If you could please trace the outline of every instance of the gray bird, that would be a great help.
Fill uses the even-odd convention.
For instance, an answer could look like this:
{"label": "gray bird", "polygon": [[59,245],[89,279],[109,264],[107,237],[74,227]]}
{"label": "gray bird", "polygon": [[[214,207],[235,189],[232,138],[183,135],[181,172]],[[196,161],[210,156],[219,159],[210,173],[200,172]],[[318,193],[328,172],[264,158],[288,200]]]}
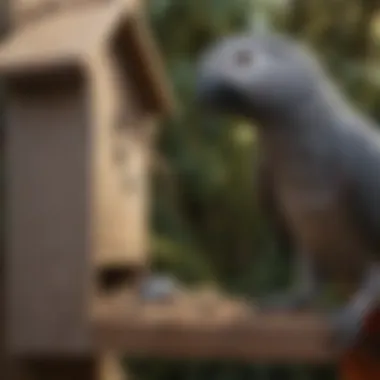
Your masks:
{"label": "gray bird", "polygon": [[335,342],[342,348],[348,348],[356,342],[366,317],[376,305],[380,295],[380,135],[374,123],[354,108],[333,83],[314,56],[306,47],[291,39],[277,34],[258,35],[240,34],[227,37],[207,49],[199,61],[196,90],[198,101],[208,110],[223,114],[232,114],[242,116],[253,122],[257,129],[261,149],[259,179],[262,205],[273,222],[273,226],[293,247],[297,264],[298,288],[289,294],[269,297],[261,305],[266,308],[291,310],[309,306],[326,283],[333,282],[343,285],[354,284],[355,290],[347,303],[333,314],[332,319]]}

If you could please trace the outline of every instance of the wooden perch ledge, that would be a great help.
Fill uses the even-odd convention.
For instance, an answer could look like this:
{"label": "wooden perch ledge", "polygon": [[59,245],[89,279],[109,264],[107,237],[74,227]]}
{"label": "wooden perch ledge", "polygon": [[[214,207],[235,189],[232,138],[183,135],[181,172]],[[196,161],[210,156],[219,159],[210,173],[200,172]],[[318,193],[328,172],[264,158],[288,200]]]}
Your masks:
{"label": "wooden perch ledge", "polygon": [[282,363],[293,362],[325,363],[335,360],[337,355],[329,344],[330,333],[328,325],[322,316],[311,314],[292,314],[286,315],[259,313],[248,307],[243,301],[223,298],[215,293],[194,294],[184,293],[165,303],[145,303],[130,295],[119,295],[97,303],[93,316],[93,323],[96,346],[117,350],[131,356],[151,356],[164,358],[233,359],[252,361],[266,361]]}

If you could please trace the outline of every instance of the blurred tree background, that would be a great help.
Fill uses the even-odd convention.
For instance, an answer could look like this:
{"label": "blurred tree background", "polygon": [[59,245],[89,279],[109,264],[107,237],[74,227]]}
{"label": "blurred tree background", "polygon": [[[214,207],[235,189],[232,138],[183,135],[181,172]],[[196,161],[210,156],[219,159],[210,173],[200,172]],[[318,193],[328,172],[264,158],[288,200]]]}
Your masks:
{"label": "blurred tree background", "polygon": [[[255,295],[285,286],[289,281],[289,256],[278,247],[259,212],[255,199],[255,165],[256,143],[254,129],[241,121],[213,118],[200,112],[193,98],[194,70],[199,53],[209,44],[224,35],[241,30],[259,30],[272,29],[295,36],[312,46],[330,73],[357,106],[380,121],[379,70],[380,10],[377,0],[150,0],[149,5],[151,20],[159,44],[166,60],[166,67],[173,83],[179,106],[177,115],[160,129],[154,178],[153,229],[152,247],[155,269],[172,273],[188,285],[208,282],[230,292]],[[289,379],[293,380],[336,379],[330,368],[322,369],[293,367],[279,368],[268,365],[246,365],[222,362],[172,362],[152,360],[127,362],[138,380],[198,380],[227,379],[231,380],[250,379],[264,380]]]}

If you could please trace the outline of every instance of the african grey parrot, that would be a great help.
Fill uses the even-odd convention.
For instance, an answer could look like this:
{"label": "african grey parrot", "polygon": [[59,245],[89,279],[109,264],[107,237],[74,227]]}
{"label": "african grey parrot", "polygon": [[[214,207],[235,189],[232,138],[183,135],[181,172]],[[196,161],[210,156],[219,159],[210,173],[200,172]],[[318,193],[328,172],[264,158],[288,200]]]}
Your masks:
{"label": "african grey parrot", "polygon": [[209,47],[200,58],[197,76],[196,95],[200,103],[208,110],[223,114],[227,113],[242,116],[253,122],[257,129],[262,151],[260,159],[260,186],[263,204],[278,230],[290,241],[300,264],[298,268],[299,286],[295,292],[281,297],[269,297],[264,307],[295,309],[310,304],[326,281],[344,284],[354,283],[356,290],[344,307],[333,313],[332,319],[335,339],[341,348],[346,348],[354,344],[366,316],[375,306],[380,294],[380,136],[375,124],[351,106],[308,49],[291,38],[274,33],[255,35],[246,33],[229,36]]}

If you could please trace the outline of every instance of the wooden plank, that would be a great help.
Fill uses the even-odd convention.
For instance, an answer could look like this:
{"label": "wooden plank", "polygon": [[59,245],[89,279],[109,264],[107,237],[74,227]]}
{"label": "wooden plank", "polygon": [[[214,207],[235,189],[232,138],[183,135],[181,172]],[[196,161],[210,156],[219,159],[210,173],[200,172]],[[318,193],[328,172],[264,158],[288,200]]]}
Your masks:
{"label": "wooden plank", "polygon": [[[0,379],[10,379],[10,359],[7,351],[6,342],[6,289],[5,283],[6,281],[6,271],[5,267],[6,263],[5,246],[5,237],[4,224],[5,213],[2,211],[0,218],[1,218],[0,229]],[[5,88],[2,80],[0,83],[0,132],[0,206],[1,210],[5,210],[4,183],[4,138],[3,134],[5,122],[4,114],[5,104],[4,94]],[[11,0],[2,0],[0,3],[0,41],[2,41],[9,29],[9,11]]]}
{"label": "wooden plank", "polygon": [[75,7],[75,10],[81,7],[90,6],[96,3],[108,1],[106,0],[13,0],[11,13],[12,23],[14,27],[18,28],[22,27],[33,22],[39,21],[43,18],[62,11],[71,10]]}
{"label": "wooden plank", "polygon": [[36,96],[12,88],[9,95],[7,118],[8,168],[9,172],[7,188],[9,207],[7,267],[7,302],[9,322],[8,335],[12,353],[25,355],[51,352],[72,354],[87,351],[88,347],[86,300],[90,297],[91,272],[89,262],[89,236],[87,215],[88,209],[87,156],[88,152],[87,143],[89,136],[87,109],[84,84],[76,79],[76,86],[70,80],[67,87],[59,86],[59,91],[46,91]]}
{"label": "wooden plank", "polygon": [[105,39],[107,39],[114,26],[118,24],[124,15],[134,11],[132,0],[129,8],[125,8],[121,1],[116,1],[109,4],[95,4],[89,8],[57,13],[25,28],[15,31],[3,43],[0,50],[0,69],[2,74],[29,74],[34,71],[40,72],[53,67],[58,67],[85,64],[93,49]]}
{"label": "wooden plank", "polygon": [[143,101],[151,110],[156,115],[172,116],[177,111],[177,104],[174,98],[173,90],[167,81],[165,65],[160,54],[154,37],[150,32],[150,27],[144,12],[136,12],[135,16],[130,21],[125,31],[125,37],[128,41],[127,46],[135,60],[130,64],[134,66],[133,70],[136,74],[135,79],[139,86],[143,92]]}
{"label": "wooden plank", "polygon": [[199,302],[177,301],[159,305],[143,304],[126,296],[121,296],[112,301],[99,303],[93,314],[93,323],[95,342],[100,347],[111,348],[133,356],[150,356],[166,358],[233,359],[245,361],[262,361],[284,363],[306,362],[315,363],[326,363],[336,359],[338,353],[333,350],[330,344],[330,329],[323,316],[310,313],[281,315],[252,312],[242,303],[232,304],[222,300],[218,306],[202,307]]}
{"label": "wooden plank", "polygon": [[133,270],[137,274],[148,265],[147,246],[149,229],[147,204],[149,195],[148,175],[149,144],[142,136],[147,124],[136,100],[137,95],[130,84],[133,73],[126,68],[118,58],[118,50],[112,46],[108,46],[91,60],[91,79],[92,113],[94,121],[92,141],[92,151],[93,163],[90,176],[92,193],[91,208],[91,218],[93,257],[96,268],[102,270]]}

